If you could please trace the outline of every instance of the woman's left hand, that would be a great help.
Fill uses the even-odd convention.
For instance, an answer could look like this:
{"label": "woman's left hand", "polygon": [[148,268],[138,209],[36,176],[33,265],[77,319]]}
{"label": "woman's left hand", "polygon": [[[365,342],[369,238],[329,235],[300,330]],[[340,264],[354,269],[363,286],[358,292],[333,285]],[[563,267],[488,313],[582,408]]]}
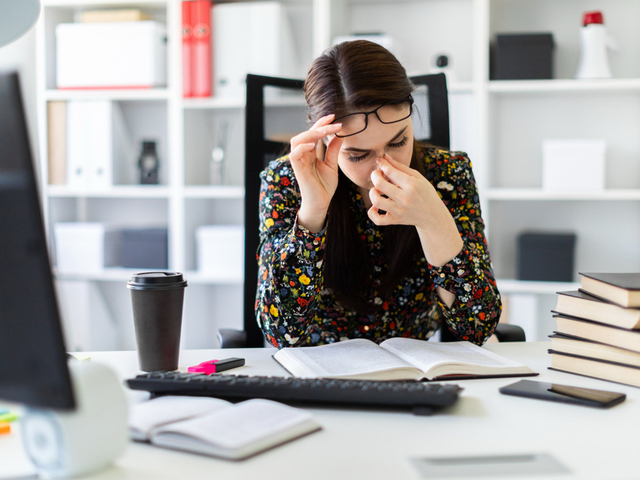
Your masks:
{"label": "woman's left hand", "polygon": [[372,207],[368,211],[369,218],[377,225],[412,225],[416,227],[427,261],[432,265],[439,267],[447,263],[459,253],[463,245],[457,226],[450,212],[431,183],[417,171],[393,159],[386,153],[383,158],[377,158],[378,169],[372,172],[371,179],[374,186],[369,192]]}
{"label": "woman's left hand", "polygon": [[[372,205],[368,212],[369,217],[376,225],[390,225],[395,224],[412,225],[419,229],[433,227],[439,224],[443,215],[452,217],[431,183],[417,171],[393,159],[386,153],[384,157],[376,159],[379,168],[372,172],[371,179],[374,186],[369,192]],[[380,210],[386,212],[381,214]]]}

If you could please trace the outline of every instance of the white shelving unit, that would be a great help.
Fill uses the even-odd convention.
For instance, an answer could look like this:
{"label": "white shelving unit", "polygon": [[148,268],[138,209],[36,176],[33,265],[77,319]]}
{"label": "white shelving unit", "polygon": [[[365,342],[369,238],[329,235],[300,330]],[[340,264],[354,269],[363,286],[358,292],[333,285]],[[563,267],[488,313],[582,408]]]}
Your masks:
{"label": "white shelving unit", "polygon": [[[640,220],[640,61],[640,36],[633,21],[640,16],[640,2],[617,0],[594,2],[590,0],[331,0],[283,0],[294,24],[294,37],[307,63],[332,43],[334,36],[376,31],[392,35],[397,46],[396,53],[410,74],[429,73],[431,60],[438,54],[449,54],[458,80],[449,84],[453,149],[468,151],[473,162],[488,229],[492,257],[500,289],[511,302],[509,313],[511,322],[527,324],[529,339],[539,339],[550,333],[553,323],[546,304],[554,303],[555,291],[574,288],[576,284],[515,281],[516,235],[523,230],[575,231],[578,235],[575,270],[637,270],[640,266]],[[195,228],[207,224],[243,223],[244,98],[182,99],[180,0],[45,0],[37,30],[38,108],[43,207],[49,234],[56,221],[113,221],[135,224],[144,218],[169,225],[169,269],[184,272],[189,284],[185,300],[183,340],[187,348],[214,347],[217,328],[241,326],[242,279],[205,276],[196,271]],[[152,135],[158,139],[163,169],[160,186],[117,185],[105,192],[76,191],[60,185],[47,185],[47,101],[105,99],[120,103],[136,136]],[[129,6],[140,8],[168,26],[168,87],[149,90],[61,91],[55,85],[55,24],[72,21],[81,10]],[[134,348],[132,316],[125,284],[132,272],[126,269],[106,269],[102,274],[56,275],[73,348]],[[541,189],[541,141],[546,138],[605,138],[608,144],[607,189],[599,194],[548,193]],[[496,33],[552,31],[555,41],[555,80],[535,81],[490,81],[490,43]],[[602,9],[610,32],[623,48],[610,56],[615,79],[580,81],[572,79],[579,52],[578,38],[582,11]],[[221,123],[231,124],[226,155],[228,161],[224,186],[209,186],[209,160]],[[80,294],[104,306],[102,318],[90,301],[74,302]],[[75,302],[93,310],[74,310]],[[513,307],[529,305],[527,312]]]}

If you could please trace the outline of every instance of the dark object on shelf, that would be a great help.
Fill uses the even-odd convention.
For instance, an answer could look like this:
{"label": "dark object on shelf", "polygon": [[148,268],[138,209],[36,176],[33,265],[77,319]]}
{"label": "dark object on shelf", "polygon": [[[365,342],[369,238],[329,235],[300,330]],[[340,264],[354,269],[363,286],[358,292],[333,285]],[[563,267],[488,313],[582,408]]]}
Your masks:
{"label": "dark object on shelf", "polygon": [[140,184],[152,184],[154,185],[159,183],[158,175],[159,165],[159,160],[156,149],[156,141],[142,141],[142,151],[138,161],[138,166],[140,174]]}
{"label": "dark object on shelf", "polygon": [[444,68],[448,66],[449,66],[449,59],[447,55],[440,55],[436,58],[435,63],[436,67]]}
{"label": "dark object on shelf", "polygon": [[491,57],[492,80],[548,79],[552,79],[552,63],[553,37],[551,33],[533,33],[529,34],[496,34],[496,40]]}
{"label": "dark object on shelf", "polygon": [[527,232],[518,235],[517,254],[517,279],[523,280],[569,282],[573,281],[574,267],[574,258],[576,235],[572,233],[547,233]]}
{"label": "dark object on shelf", "polygon": [[132,228],[128,229],[122,229],[122,267],[127,268],[162,269],[168,269],[168,232],[167,228]]}

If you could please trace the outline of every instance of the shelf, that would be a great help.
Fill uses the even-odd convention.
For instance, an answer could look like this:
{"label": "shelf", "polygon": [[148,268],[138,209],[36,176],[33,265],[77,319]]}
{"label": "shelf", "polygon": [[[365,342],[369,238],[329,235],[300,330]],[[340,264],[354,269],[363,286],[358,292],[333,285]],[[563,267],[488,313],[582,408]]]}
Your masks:
{"label": "shelf", "polygon": [[186,98],[182,99],[182,109],[242,109],[245,105],[245,98],[227,98],[209,97],[207,98]]}
{"label": "shelf", "polygon": [[462,93],[473,93],[474,89],[474,86],[472,82],[454,82],[447,85],[447,89],[449,94]]}
{"label": "shelf", "polygon": [[197,271],[184,271],[184,277],[187,282],[193,284],[202,284],[206,285],[210,284],[215,285],[243,285],[243,277],[242,273],[236,276],[222,275],[218,276],[209,274],[203,274]]}
{"label": "shelf", "polygon": [[[150,269],[140,268],[136,269],[124,268],[108,268],[98,272],[74,273],[60,272],[54,269],[54,274],[57,280],[68,281],[94,281],[117,282],[127,283],[134,274],[145,271],[154,271],[158,269]],[[226,276],[204,275],[196,271],[186,271],[183,274],[186,281],[190,284],[209,285],[243,285],[243,278],[242,274],[235,276]]]}
{"label": "shelf", "polygon": [[189,186],[184,188],[184,196],[187,198],[234,199],[243,199],[245,194],[244,187],[240,186]]}
{"label": "shelf", "polygon": [[[188,110],[243,109],[245,106],[245,98],[229,98],[209,97],[207,98],[186,98],[182,99],[182,108]],[[271,102],[267,98],[266,106],[278,107],[303,106],[307,106],[302,96],[295,96],[290,98],[281,98],[275,99]],[[464,93],[472,93],[474,89],[472,82],[456,82],[447,86],[449,94]]]}
{"label": "shelf", "polygon": [[60,272],[56,269],[53,270],[56,280],[79,281],[97,281],[120,282],[127,283],[134,274],[144,271],[150,271],[154,269],[139,269],[117,268],[107,268],[102,271],[96,272],[71,273],[69,272]]}
{"label": "shelf", "polygon": [[579,282],[556,282],[530,281],[507,279],[497,279],[497,286],[501,294],[550,294],[554,295],[560,291],[576,290],[581,287]]}
{"label": "shelf", "polygon": [[528,80],[502,81],[498,80],[490,81],[488,89],[490,93],[503,94],[532,93],[560,93],[583,92],[619,92],[621,91],[640,92],[640,79],[611,79],[589,80],[561,79],[559,80]]}
{"label": "shelf", "polygon": [[109,8],[120,5],[126,6],[127,8],[136,7],[162,7],[166,6],[166,1],[156,0],[42,0],[41,3],[46,7],[52,6],[55,7],[84,7]]}
{"label": "shelf", "polygon": [[165,198],[169,196],[169,188],[165,186],[142,185],[122,186],[115,186],[108,190],[98,191],[92,191],[67,188],[69,187],[56,185],[47,187],[47,195],[51,197],[72,197],[95,198]]}
{"label": "shelf", "polygon": [[61,90],[53,89],[45,91],[45,99],[49,101],[56,100],[72,101],[73,100],[100,100],[123,101],[156,100],[167,100],[169,97],[169,90],[165,88],[156,88],[152,89],[103,89],[71,90]]}
{"label": "shelf", "polygon": [[496,188],[486,190],[483,195],[485,199],[497,201],[598,201],[635,201],[640,200],[640,189],[611,189],[600,192],[588,193],[556,192],[548,192],[541,189],[508,189]]}

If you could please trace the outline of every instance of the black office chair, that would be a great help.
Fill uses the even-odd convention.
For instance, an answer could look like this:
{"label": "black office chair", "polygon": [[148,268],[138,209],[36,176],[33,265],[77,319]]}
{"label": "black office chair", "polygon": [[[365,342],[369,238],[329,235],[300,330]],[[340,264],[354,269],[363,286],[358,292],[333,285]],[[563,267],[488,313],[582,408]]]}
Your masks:
{"label": "black office chair", "polygon": [[[259,215],[260,173],[269,162],[287,153],[291,137],[309,128],[303,92],[303,81],[248,74],[247,81],[245,147],[245,240],[243,321],[245,330],[220,329],[218,333],[221,348],[264,347],[264,338],[256,320],[255,305],[258,271],[256,256],[259,244]],[[414,135],[420,140],[448,150],[450,145],[448,97],[445,74],[436,74],[412,77],[412,82],[418,87],[413,94],[415,109],[413,116],[414,124]],[[500,324],[495,333],[500,341],[525,341],[524,331],[518,326]],[[441,332],[441,341],[451,341],[454,337],[446,327]]]}

